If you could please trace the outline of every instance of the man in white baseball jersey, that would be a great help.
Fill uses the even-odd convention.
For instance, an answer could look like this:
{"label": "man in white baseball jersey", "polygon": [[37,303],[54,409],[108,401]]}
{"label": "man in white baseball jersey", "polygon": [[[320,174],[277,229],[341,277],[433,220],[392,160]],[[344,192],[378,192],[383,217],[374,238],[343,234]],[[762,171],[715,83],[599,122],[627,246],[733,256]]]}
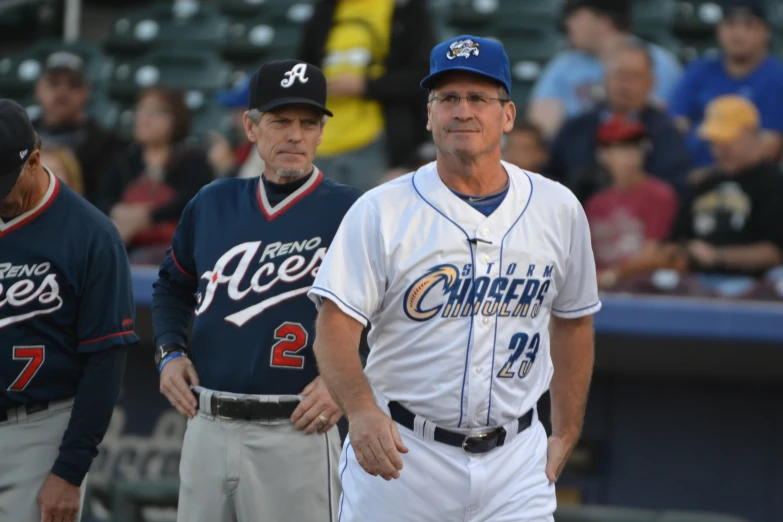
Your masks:
{"label": "man in white baseball jersey", "polygon": [[[431,74],[421,82],[429,91],[428,124],[437,147],[437,161],[364,194],[346,215],[308,295],[320,306],[314,348],[324,382],[349,418],[350,430],[340,462],[343,491],[339,515],[340,522],[552,521],[556,503],[553,486],[580,434],[593,360],[592,314],[600,309],[589,231],[584,212],[575,197],[563,186],[500,161],[502,133],[512,130],[516,109],[510,98],[509,60],[499,42],[465,35],[435,46],[431,55]],[[548,439],[534,407],[546,389],[551,389],[553,434]],[[371,323],[366,379],[357,352],[362,326]]]}

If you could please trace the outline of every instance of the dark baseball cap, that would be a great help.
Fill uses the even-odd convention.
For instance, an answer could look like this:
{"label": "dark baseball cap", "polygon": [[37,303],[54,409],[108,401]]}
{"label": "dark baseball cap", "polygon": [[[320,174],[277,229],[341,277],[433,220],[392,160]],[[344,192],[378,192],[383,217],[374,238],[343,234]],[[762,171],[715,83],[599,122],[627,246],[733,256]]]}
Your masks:
{"label": "dark baseball cap", "polygon": [[723,18],[727,19],[734,16],[753,16],[762,20],[763,21],[767,21],[766,7],[763,0],[725,0],[723,7]]}
{"label": "dark baseball cap", "polygon": [[87,77],[86,70],[86,66],[83,58],[77,54],[67,51],[56,51],[49,55],[44,63],[44,74],[52,72],[66,72],[70,73],[81,81],[86,81]]}
{"label": "dark baseball cap", "polygon": [[279,60],[265,63],[250,79],[249,83],[248,104],[248,109],[256,109],[262,112],[266,112],[285,105],[302,104],[312,106],[329,116],[334,116],[326,107],[326,101],[327,93],[325,76],[319,68],[311,64],[297,60]]}
{"label": "dark baseball cap", "polygon": [[35,132],[27,112],[17,103],[8,99],[0,99],[0,199],[4,199],[15,185],[21,173],[22,167],[30,156],[35,146]]}
{"label": "dark baseball cap", "polygon": [[463,35],[448,40],[435,46],[431,52],[430,61],[430,74],[421,81],[421,88],[432,89],[439,78],[445,73],[453,71],[464,71],[479,75],[501,84],[511,93],[511,82],[510,61],[502,45],[498,41],[469,35]]}
{"label": "dark baseball cap", "polygon": [[603,146],[615,144],[634,143],[640,142],[648,136],[647,130],[642,122],[636,116],[625,116],[621,114],[613,113],[608,113],[603,115],[602,120],[596,132],[596,142],[599,146]]}

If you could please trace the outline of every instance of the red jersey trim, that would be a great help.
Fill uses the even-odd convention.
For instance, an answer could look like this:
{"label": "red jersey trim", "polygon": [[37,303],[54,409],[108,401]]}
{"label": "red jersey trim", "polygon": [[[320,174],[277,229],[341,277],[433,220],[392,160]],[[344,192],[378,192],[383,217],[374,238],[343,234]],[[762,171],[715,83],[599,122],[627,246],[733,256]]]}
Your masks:
{"label": "red jersey trim", "polygon": [[174,253],[174,252],[173,248],[171,251],[171,256],[174,263],[177,269],[183,274],[188,277],[192,279],[197,279],[196,277],[185,270],[184,270],[178,262]]}
{"label": "red jersey trim", "polygon": [[111,334],[99,338],[88,340],[82,341],[78,344],[92,344],[108,339],[115,337],[129,335],[133,335],[135,332],[132,330],[128,330],[130,331],[119,332]]}
{"label": "red jersey trim", "polygon": [[50,182],[49,187],[41,202],[34,208],[6,222],[0,221],[0,238],[11,232],[20,228],[42,214],[54,201],[60,190],[60,180],[55,176],[45,167],[44,168],[50,177]]}
{"label": "red jersey trim", "polygon": [[319,185],[323,178],[321,171],[316,167],[314,167],[315,172],[307,182],[274,207],[270,205],[264,188],[263,179],[258,179],[258,188],[257,196],[259,207],[266,218],[270,221],[279,216],[289,209],[297,202],[312,192]]}

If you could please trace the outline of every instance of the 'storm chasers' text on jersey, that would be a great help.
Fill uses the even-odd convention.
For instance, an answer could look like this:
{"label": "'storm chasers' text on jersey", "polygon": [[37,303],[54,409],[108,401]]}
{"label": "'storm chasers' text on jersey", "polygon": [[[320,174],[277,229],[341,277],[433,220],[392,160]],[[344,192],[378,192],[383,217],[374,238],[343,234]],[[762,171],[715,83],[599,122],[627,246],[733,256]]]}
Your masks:
{"label": "'storm chasers' text on jersey", "polygon": [[135,309],[128,259],[123,242],[110,220],[50,174],[50,186],[41,203],[28,212],[8,221],[0,221],[0,410],[26,404],[37,404],[76,396],[87,354],[121,345],[135,344],[139,340],[134,331]]}
{"label": "'storm chasers' text on jersey", "polygon": [[261,178],[220,180],[204,188],[187,206],[173,239],[172,248],[162,266],[154,291],[153,306],[157,345],[172,343],[187,345],[185,319],[167,314],[167,309],[187,304],[188,312],[195,312],[189,352],[203,386],[218,391],[251,394],[297,394],[318,375],[312,351],[316,309],[306,296],[343,216],[359,196],[359,191],[328,180],[316,169],[304,184],[277,205],[270,204]]}
{"label": "'storm chasers' text on jersey", "polygon": [[486,426],[503,426],[528,411],[548,388],[553,369],[549,351],[549,314],[574,319],[600,310],[589,230],[582,207],[570,191],[558,183],[503,162],[509,177],[508,195],[487,218],[448,189],[437,174],[435,162],[365,194],[347,214],[331,246],[309,295],[319,305],[325,297],[335,302],[342,311],[363,324],[372,323],[368,339],[370,350],[366,371],[369,382],[386,399],[397,401],[417,414],[445,428],[475,432]]}

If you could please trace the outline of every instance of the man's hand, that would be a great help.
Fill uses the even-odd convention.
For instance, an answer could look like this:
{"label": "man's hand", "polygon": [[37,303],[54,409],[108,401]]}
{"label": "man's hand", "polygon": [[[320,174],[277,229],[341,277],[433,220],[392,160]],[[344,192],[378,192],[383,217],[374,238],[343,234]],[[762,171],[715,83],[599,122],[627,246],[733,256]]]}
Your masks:
{"label": "man's hand", "polygon": [[330,96],[343,97],[360,97],[364,95],[366,87],[366,81],[363,76],[352,74],[345,74],[334,78],[327,80],[327,90]]}
{"label": "man's hand", "polygon": [[403,465],[400,453],[407,453],[408,449],[403,443],[396,423],[376,406],[356,413],[349,419],[350,441],[358,462],[366,472],[373,476],[380,476],[388,481],[399,478]]}
{"label": "man's hand", "polygon": [[571,439],[558,435],[554,434],[548,438],[547,455],[546,475],[550,482],[556,482],[561,474],[575,446],[575,442],[571,442]]}
{"label": "man's hand", "polygon": [[292,414],[291,419],[296,429],[308,435],[317,432],[321,434],[325,433],[335,425],[343,415],[334,401],[320,376],[306,386],[300,394],[305,397]]}
{"label": "man's hand", "polygon": [[196,415],[198,403],[190,387],[191,386],[198,386],[199,380],[195,368],[189,358],[181,356],[173,359],[164,365],[163,369],[160,376],[160,391],[179,412],[184,416],[188,418],[192,418]]}
{"label": "man's hand", "polygon": [[229,142],[222,134],[216,132],[212,132],[208,135],[210,143],[208,151],[208,161],[215,171],[220,173],[224,173],[231,169],[235,163],[234,153]]}
{"label": "man's hand", "polygon": [[74,522],[79,512],[81,495],[80,488],[55,475],[50,473],[46,479],[38,495],[37,500],[41,513],[41,522]]}
{"label": "man's hand", "polygon": [[697,261],[700,268],[711,268],[715,266],[719,259],[719,253],[717,249],[708,243],[702,240],[692,240],[688,242],[687,248],[692,257]]}
{"label": "man's hand", "polygon": [[146,205],[140,204],[135,204],[119,203],[110,210],[110,216],[118,230],[123,240],[126,244],[130,243],[135,236],[142,230],[148,227],[152,224],[151,214],[149,209]]}

